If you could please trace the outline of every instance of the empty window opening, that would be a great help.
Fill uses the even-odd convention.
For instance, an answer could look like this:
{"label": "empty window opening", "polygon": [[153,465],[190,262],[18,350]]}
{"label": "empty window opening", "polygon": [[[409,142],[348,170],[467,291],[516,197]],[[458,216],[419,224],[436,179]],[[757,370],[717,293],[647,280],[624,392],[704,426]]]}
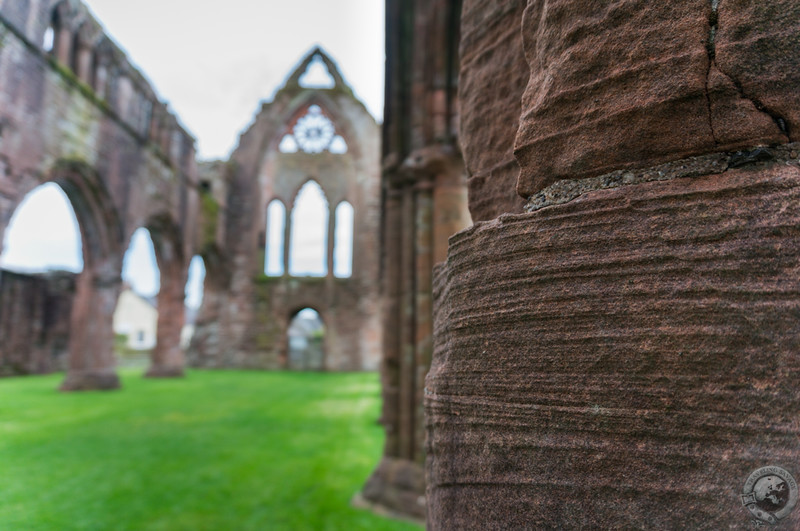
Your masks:
{"label": "empty window opening", "polygon": [[318,88],[327,89],[336,87],[336,83],[327,66],[319,55],[315,55],[309,64],[306,70],[299,79],[300,86],[304,88]]}
{"label": "empty window opening", "polygon": [[203,299],[206,271],[203,259],[199,255],[195,255],[190,262],[185,289],[185,314],[184,325],[181,331],[181,337],[180,341],[183,349],[187,349],[194,334],[197,318]]}
{"label": "empty window opening", "polygon": [[280,276],[284,274],[284,237],[285,231],[286,211],[283,203],[279,200],[274,200],[269,203],[267,210],[267,216],[265,260],[264,271],[267,276]]}
{"label": "empty window opening", "polygon": [[144,228],[139,228],[134,232],[129,246],[123,258],[122,279],[136,292],[145,297],[155,297],[160,290],[160,271],[157,264],[153,243],[149,231]]}
{"label": "empty window opening", "polygon": [[284,136],[279,145],[279,151],[282,153],[296,153],[299,149],[298,145],[293,135],[288,134]]}
{"label": "empty window opening", "polygon": [[328,203],[322,190],[316,182],[308,181],[301,189],[297,195],[291,216],[291,233],[289,263],[290,275],[295,276],[325,276],[327,272],[327,253]]}
{"label": "empty window opening", "polygon": [[344,138],[340,135],[336,135],[331,142],[328,149],[331,153],[338,154],[344,154],[348,152],[348,147],[346,142]]}
{"label": "empty window opening", "polygon": [[353,242],[354,212],[352,205],[345,201],[338,205],[335,212],[334,275],[341,278],[349,278],[352,274]]}
{"label": "empty window opening", "polygon": [[77,218],[68,198],[61,188],[56,183],[47,183],[36,188],[25,197],[14,213],[6,230],[5,239],[0,259],[0,267],[15,271],[27,273],[38,273],[54,270],[62,270],[79,273],[83,270],[82,242]]}
{"label": "empty window opening", "polygon": [[45,32],[43,36],[42,47],[45,52],[50,52],[53,50],[54,46],[55,33],[54,28],[51,26],[45,30]]}
{"label": "empty window opening", "polygon": [[297,313],[291,321],[288,330],[288,367],[293,370],[324,370],[324,351],[325,327],[318,312],[310,308],[305,308]]}
{"label": "empty window opening", "polygon": [[196,310],[201,306],[203,299],[204,283],[206,271],[203,259],[199,255],[195,255],[190,262],[187,277],[187,282],[185,288],[185,306]]}

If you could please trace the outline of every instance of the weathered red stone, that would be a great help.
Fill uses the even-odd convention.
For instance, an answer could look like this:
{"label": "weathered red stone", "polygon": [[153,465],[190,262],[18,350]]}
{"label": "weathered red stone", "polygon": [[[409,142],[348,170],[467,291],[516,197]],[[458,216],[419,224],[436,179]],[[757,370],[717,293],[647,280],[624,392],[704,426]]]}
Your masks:
{"label": "weathered red stone", "polygon": [[67,364],[67,349],[69,340],[70,318],[75,289],[75,274],[59,272],[37,275],[29,275],[0,270],[0,356],[0,376],[12,376],[30,374],[43,374],[65,369]]}
{"label": "weathered red stone", "polygon": [[798,103],[798,88],[800,84],[800,59],[795,52],[800,44],[800,4],[791,0],[773,0],[769,2],[750,2],[743,0],[725,0],[718,2],[718,13],[714,47],[715,53],[714,65],[733,82],[741,98],[753,103],[761,113],[774,122],[791,141],[800,141],[800,107]]}
{"label": "weathered red stone", "polygon": [[[221,198],[215,229],[201,246],[214,281],[207,282],[200,318],[187,356],[194,367],[277,369],[288,367],[288,329],[292,318],[306,306],[319,312],[325,327],[324,370],[376,370],[380,361],[379,262],[380,191],[379,130],[375,121],[344,80],[335,63],[318,47],[303,58],[271,102],[263,103],[252,124],[242,135],[229,163],[204,164],[203,173],[215,196]],[[327,275],[321,278],[289,275],[292,210],[300,187],[312,180],[320,186],[328,203]],[[280,142],[312,105],[318,105],[347,143],[347,153],[280,152]],[[352,277],[336,278],[333,271],[335,216],[336,207],[346,200],[354,209]],[[264,276],[265,231],[268,205],[276,199],[285,207],[283,276]],[[315,58],[325,64],[335,83],[331,88],[302,87],[300,78]]]}
{"label": "weathered red stone", "polygon": [[748,528],[751,518],[738,497],[749,473],[769,463],[797,472],[800,394],[794,382],[800,372],[800,337],[797,332],[800,284],[796,266],[800,250],[800,162],[792,162],[762,163],[703,177],[640,184],[589,193],[569,203],[483,223],[452,238],[448,264],[437,276],[436,351],[427,382],[428,507],[430,529],[637,528]]}
{"label": "weathered red stone", "polygon": [[473,221],[490,220],[502,213],[523,212],[524,200],[515,193],[514,189],[519,173],[519,167],[513,153],[513,144],[519,121],[522,94],[528,82],[529,72],[522,49],[523,43],[520,28],[526,1],[488,2],[480,0],[465,0],[462,11],[461,60],[461,71],[459,81],[459,93],[460,105],[473,111],[460,117],[460,139],[469,175],[470,211]]}
{"label": "weathered red stone", "polygon": [[[644,167],[710,151],[727,151],[763,144],[783,143],[789,139],[776,123],[753,103],[758,91],[733,90],[742,82],[732,77],[733,85],[719,76],[720,72],[730,77],[735,70],[730,63],[743,70],[755,61],[756,54],[736,54],[734,48],[747,45],[728,42],[738,33],[733,24],[716,26],[713,5],[705,0],[654,3],[632,0],[588,4],[576,0],[529,1],[522,28],[531,77],[523,99],[523,111],[515,149],[521,168],[517,192],[527,198],[556,180],[582,178],[622,168]],[[779,63],[762,54],[773,77],[779,77],[776,93],[783,106],[791,107],[792,98],[778,87],[796,87],[797,58],[780,57]],[[785,15],[789,21],[765,27],[766,21],[752,20],[750,27],[759,27],[758,34],[767,43],[772,36],[781,39],[772,55],[779,56],[781,47],[796,39],[797,31],[791,8]],[[728,12],[723,1],[718,18],[723,22]],[[761,76],[762,84],[772,78]]]}
{"label": "weathered red stone", "polygon": [[[616,529],[751,528],[753,517],[739,497],[750,473],[769,464],[800,475],[800,392],[795,383],[800,372],[800,280],[796,272],[800,251],[800,144],[793,143],[798,106],[797,7],[788,2],[767,3],[684,1],[680,2],[528,0],[520,31],[531,80],[523,96],[515,152],[521,168],[517,192],[527,200],[528,214],[499,214],[451,238],[448,259],[434,277],[434,357],[426,382],[426,472],[429,529]],[[481,105],[483,87],[475,84],[461,90],[463,135],[487,138],[487,131],[505,131],[507,118],[490,119]],[[470,203],[485,213],[498,193],[488,179],[470,186]],[[480,78],[485,70],[507,79],[519,74],[475,61],[462,69],[464,78]],[[465,160],[483,160],[499,152],[491,142],[465,144]],[[463,56],[480,55],[492,40],[462,42]],[[491,29],[508,54],[518,54],[504,27]],[[463,35],[485,21],[465,9]],[[500,13],[509,3],[489,1],[479,5],[483,13]],[[796,510],[782,526],[797,529],[800,515]]]}
{"label": "weathered red stone", "polygon": [[[179,346],[186,272],[195,242],[193,236],[197,218],[197,190],[194,139],[180,127],[142,75],[135,69],[80,2],[50,0],[41,2],[6,2],[0,5],[0,205],[0,241],[12,214],[26,194],[42,183],[54,182],[61,186],[74,208],[80,227],[84,251],[84,271],[77,280],[69,342],[68,371],[62,390],[115,388],[119,384],[114,370],[112,316],[120,287],[120,275],[125,244],[136,229],[146,226],[154,239],[162,273],[158,343],[153,370],[179,372],[182,362]],[[53,50],[43,49],[44,34],[51,25],[55,35]],[[169,227],[169,236],[158,232]]]}

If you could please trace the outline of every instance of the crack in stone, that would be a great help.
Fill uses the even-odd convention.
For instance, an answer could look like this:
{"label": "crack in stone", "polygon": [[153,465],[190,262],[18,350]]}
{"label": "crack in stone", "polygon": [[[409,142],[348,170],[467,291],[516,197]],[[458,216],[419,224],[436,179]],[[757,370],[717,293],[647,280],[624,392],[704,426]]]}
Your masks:
{"label": "crack in stone", "polygon": [[712,105],[709,87],[709,81],[712,67],[715,66],[715,45],[716,35],[718,28],[718,14],[719,0],[711,0],[711,13],[709,16],[709,36],[706,44],[706,48],[708,57],[708,67],[706,72],[705,85],[705,92],[708,114],[708,120],[712,138],[715,145],[719,145],[713,123]]}
{"label": "crack in stone", "polygon": [[709,79],[712,66],[717,68],[719,72],[731,81],[741,98],[750,101],[758,111],[769,116],[786,138],[787,143],[789,140],[789,133],[787,123],[785,119],[776,113],[772,111],[762,102],[756,98],[747,94],[740,82],[731,75],[724,71],[716,61],[716,38],[719,28],[719,8],[722,0],[711,0],[711,13],[709,17],[710,30],[707,45],[709,64],[706,77],[705,90],[709,113],[709,120],[715,144],[718,144],[713,127],[713,120],[711,112],[711,101],[709,89]]}

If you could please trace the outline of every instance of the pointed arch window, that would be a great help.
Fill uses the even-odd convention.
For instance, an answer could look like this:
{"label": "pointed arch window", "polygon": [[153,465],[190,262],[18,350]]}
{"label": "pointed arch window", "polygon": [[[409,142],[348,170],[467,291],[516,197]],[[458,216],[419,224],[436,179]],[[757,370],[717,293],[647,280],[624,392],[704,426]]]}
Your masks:
{"label": "pointed arch window", "polygon": [[291,216],[291,234],[289,258],[289,271],[292,276],[325,276],[327,272],[327,235],[329,206],[320,185],[313,181],[309,181],[301,188],[296,197]]}
{"label": "pointed arch window", "polygon": [[284,274],[284,240],[286,216],[286,208],[280,200],[275,199],[269,203],[267,210],[267,216],[265,260],[264,271],[267,276],[280,276]]}
{"label": "pointed arch window", "polygon": [[352,274],[353,246],[354,209],[350,203],[343,201],[336,207],[335,215],[334,276],[342,278],[349,278]]}
{"label": "pointed arch window", "polygon": [[42,43],[42,47],[45,52],[52,52],[54,48],[55,40],[55,30],[53,25],[48,26],[43,35]]}

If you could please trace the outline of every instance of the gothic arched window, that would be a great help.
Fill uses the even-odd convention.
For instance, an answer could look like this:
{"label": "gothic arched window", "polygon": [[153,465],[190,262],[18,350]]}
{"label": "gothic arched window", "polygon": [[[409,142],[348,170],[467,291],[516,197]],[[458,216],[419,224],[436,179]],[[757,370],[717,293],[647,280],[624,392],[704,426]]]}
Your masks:
{"label": "gothic arched window", "polygon": [[309,181],[301,188],[296,197],[291,216],[291,233],[289,257],[289,268],[291,276],[325,276],[327,272],[327,241],[328,219],[328,203],[320,186],[315,181]]}

